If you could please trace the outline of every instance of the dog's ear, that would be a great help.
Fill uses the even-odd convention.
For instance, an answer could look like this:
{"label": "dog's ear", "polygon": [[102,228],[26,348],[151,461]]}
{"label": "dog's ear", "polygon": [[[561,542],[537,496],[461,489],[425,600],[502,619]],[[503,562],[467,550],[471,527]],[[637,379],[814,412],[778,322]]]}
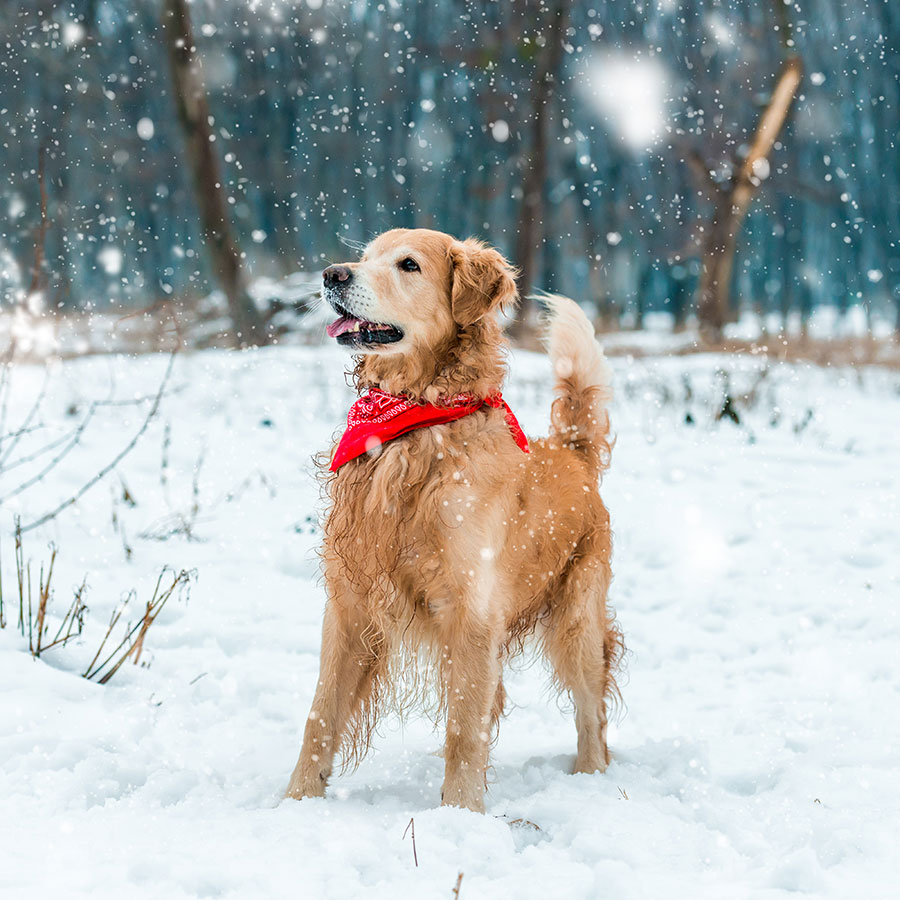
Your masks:
{"label": "dog's ear", "polygon": [[449,250],[451,269],[451,303],[453,319],[459,324],[464,326],[473,324],[494,309],[502,309],[514,303],[517,297],[514,268],[498,251],[474,239],[470,238],[464,241],[454,241]]}

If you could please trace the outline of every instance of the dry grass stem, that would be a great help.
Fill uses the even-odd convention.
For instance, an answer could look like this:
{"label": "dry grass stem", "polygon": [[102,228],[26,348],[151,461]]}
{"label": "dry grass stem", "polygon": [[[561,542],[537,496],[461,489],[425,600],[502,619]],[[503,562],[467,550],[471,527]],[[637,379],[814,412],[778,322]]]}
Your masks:
{"label": "dry grass stem", "polygon": [[[0,630],[6,627],[5,613],[3,591],[2,566],[0,564]],[[2,561],[2,537],[0,537],[0,561]]]}
{"label": "dry grass stem", "polygon": [[403,834],[403,838],[404,840],[408,831],[410,833],[411,837],[415,867],[418,867],[416,844],[415,837],[414,818],[411,817]]}
{"label": "dry grass stem", "polygon": [[[17,518],[15,532],[15,562],[19,600],[19,629],[24,638],[27,626],[29,650],[34,657],[39,657],[49,649],[64,645],[82,632],[85,607],[86,578],[76,590],[71,603],[52,641],[48,644],[43,643],[48,632],[47,618],[53,596],[52,582],[58,551],[54,545],[50,545],[51,555],[45,571],[44,563],[40,565],[36,609],[32,599],[31,561],[25,562],[21,526]],[[5,614],[0,613],[0,627],[6,627]],[[2,581],[0,581],[0,607],[2,607]]]}
{"label": "dry grass stem", "polygon": [[[130,657],[134,664],[138,664],[147,632],[169,599],[176,591],[180,593],[188,587],[195,573],[185,570],[176,573],[173,569],[166,567],[159,575],[152,597],[147,603],[144,613],[138,622],[129,628],[119,644],[98,664],[100,656],[128,603],[136,596],[134,590],[128,593],[119,607],[114,613],[101,645],[84,674],[90,680],[96,680],[101,684],[106,684]],[[172,582],[163,587],[163,581],[169,574]]]}
{"label": "dry grass stem", "polygon": [[30,649],[33,656],[40,656],[42,649],[42,640],[45,629],[46,614],[51,594],[51,586],[53,571],[57,555],[57,548],[51,544],[51,555],[45,581],[43,564],[40,569],[37,618],[35,627],[36,635],[35,643]]}
{"label": "dry grass stem", "polygon": [[[27,629],[29,651],[36,659],[55,647],[61,647],[82,634],[87,607],[85,601],[87,583],[86,576],[74,592],[73,598],[51,641],[44,643],[49,630],[48,622],[53,596],[52,584],[58,551],[51,543],[49,562],[40,564],[37,597],[32,595],[31,560],[25,560],[21,524],[16,519],[15,538],[15,562],[19,602],[19,630],[24,638]],[[113,614],[106,632],[83,677],[106,684],[129,658],[136,665],[140,663],[147,632],[171,597],[177,593],[181,596],[187,591],[195,573],[187,570],[176,571],[166,566],[158,576],[153,593],[136,624],[127,626],[125,634],[111,651],[107,648],[128,604],[137,596],[134,590],[128,592]],[[0,580],[0,627],[5,627],[6,621]]]}
{"label": "dry grass stem", "polygon": [[94,668],[108,640],[116,626],[128,602],[134,594],[131,590],[125,597],[119,607],[113,612],[109,625],[99,646],[95,654],[82,677],[91,678],[90,674]]}
{"label": "dry grass stem", "polygon": [[24,583],[25,577],[21,525],[20,521],[17,516],[15,524],[15,562],[16,568],[19,603],[19,613],[18,626],[21,634],[24,636]]}
{"label": "dry grass stem", "polygon": [[[41,647],[41,652],[45,652],[57,646],[64,646],[71,639],[82,634],[84,619],[84,614],[87,609],[83,599],[87,589],[86,578],[76,590],[69,608],[52,642],[45,647]],[[72,630],[77,628],[77,632]]]}

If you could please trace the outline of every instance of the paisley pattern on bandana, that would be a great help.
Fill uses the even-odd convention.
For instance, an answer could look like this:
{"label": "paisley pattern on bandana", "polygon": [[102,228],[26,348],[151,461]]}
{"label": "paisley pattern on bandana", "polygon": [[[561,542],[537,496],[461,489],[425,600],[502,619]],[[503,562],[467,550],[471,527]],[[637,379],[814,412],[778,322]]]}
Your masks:
{"label": "paisley pattern on bandana", "polygon": [[486,407],[505,409],[508,427],[515,442],[524,452],[529,453],[528,441],[517,420],[499,392],[484,398],[476,398],[468,394],[459,394],[444,401],[439,405],[415,402],[406,397],[390,394],[379,389],[372,389],[351,406],[347,420],[347,427],[335,451],[330,468],[333,472],[347,462],[364,454],[399,436],[415,429],[454,421]]}

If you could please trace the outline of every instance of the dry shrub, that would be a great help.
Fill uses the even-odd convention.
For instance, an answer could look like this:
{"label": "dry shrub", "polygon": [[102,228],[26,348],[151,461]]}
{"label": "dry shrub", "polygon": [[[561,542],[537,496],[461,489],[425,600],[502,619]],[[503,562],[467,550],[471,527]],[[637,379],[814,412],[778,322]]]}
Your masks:
{"label": "dry shrub", "polygon": [[[65,647],[67,643],[82,634],[87,607],[85,603],[87,588],[86,576],[74,591],[72,600],[54,635],[50,638],[48,618],[54,595],[52,582],[58,549],[50,544],[50,557],[46,566],[42,563],[39,568],[36,595],[33,589],[31,560],[25,561],[22,525],[17,519],[14,536],[16,581],[18,605],[18,628],[24,639],[27,633],[29,652],[37,659],[51,649]],[[107,630],[83,677],[106,684],[127,660],[139,664],[148,630],[156,620],[169,599],[174,595],[186,599],[195,571],[177,570],[167,566],[159,574],[152,594],[136,623],[127,623],[123,637],[113,646],[113,635],[124,614],[136,597],[136,590],[130,590],[113,613]],[[0,629],[7,625],[2,579],[2,567],[0,567]]]}
{"label": "dry shrub", "polygon": [[105,685],[130,657],[135,665],[139,663],[147,631],[155,621],[165,604],[176,593],[184,597],[194,576],[194,571],[184,570],[177,571],[166,566],[158,577],[152,597],[146,604],[145,610],[136,624],[127,626],[125,635],[110,653],[100,661],[103,652],[123,613],[136,595],[134,590],[129,591],[114,612],[106,633],[90,664],[84,673],[84,677]]}

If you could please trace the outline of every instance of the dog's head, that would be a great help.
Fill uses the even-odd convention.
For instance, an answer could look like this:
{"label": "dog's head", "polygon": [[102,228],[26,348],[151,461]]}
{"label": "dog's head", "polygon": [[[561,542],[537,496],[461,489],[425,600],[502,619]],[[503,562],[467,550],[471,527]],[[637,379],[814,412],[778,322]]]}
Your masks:
{"label": "dog's head", "polygon": [[446,346],[462,330],[493,317],[496,311],[516,301],[514,270],[498,251],[470,238],[461,242],[444,233],[423,229],[396,229],[384,233],[371,242],[358,262],[330,265],[324,272],[323,296],[340,317],[327,328],[328,335],[355,352],[367,354],[412,354]]}

